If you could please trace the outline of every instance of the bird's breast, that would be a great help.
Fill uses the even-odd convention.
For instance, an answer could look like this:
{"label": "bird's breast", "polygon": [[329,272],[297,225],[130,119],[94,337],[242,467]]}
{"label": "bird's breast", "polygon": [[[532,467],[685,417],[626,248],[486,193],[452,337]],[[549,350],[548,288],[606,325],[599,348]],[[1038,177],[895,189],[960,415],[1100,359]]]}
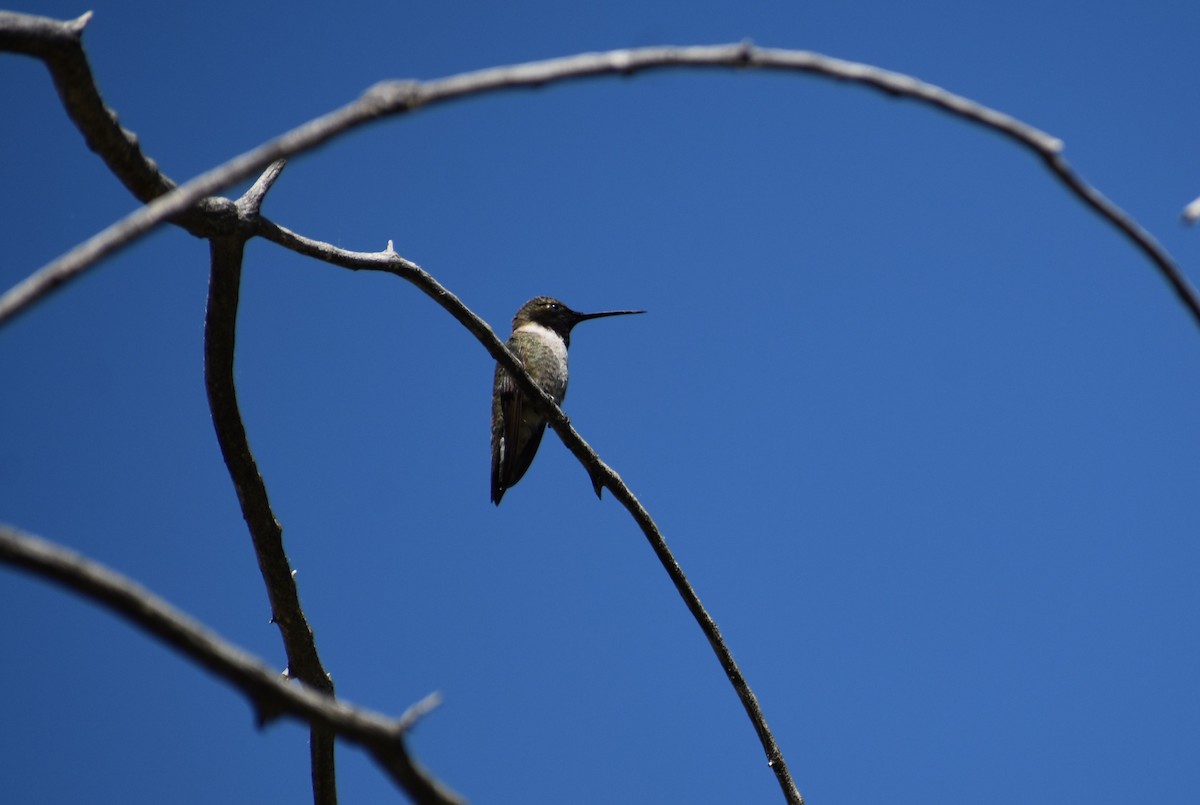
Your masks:
{"label": "bird's breast", "polygon": [[565,396],[567,386],[568,374],[567,348],[561,337],[552,330],[537,323],[529,323],[523,325],[514,332],[511,340],[516,352],[529,373],[538,384],[557,404],[561,404]]}

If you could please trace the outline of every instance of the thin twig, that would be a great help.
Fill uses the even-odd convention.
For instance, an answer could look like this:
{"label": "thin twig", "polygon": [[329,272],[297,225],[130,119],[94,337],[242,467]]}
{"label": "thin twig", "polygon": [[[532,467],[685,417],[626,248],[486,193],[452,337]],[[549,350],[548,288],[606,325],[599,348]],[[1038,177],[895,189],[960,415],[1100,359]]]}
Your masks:
{"label": "thin twig", "polygon": [[0,562],[29,571],[103,606],[219,678],[244,695],[254,709],[260,727],[284,715],[336,732],[342,739],[366,748],[400,787],[418,802],[452,805],[463,801],[412,761],[404,744],[404,735],[430,707],[431,697],[424,698],[398,719],[392,719],[334,698],[303,684],[290,682],[257,658],[231,644],[135,582],[75,552],[0,523]]}

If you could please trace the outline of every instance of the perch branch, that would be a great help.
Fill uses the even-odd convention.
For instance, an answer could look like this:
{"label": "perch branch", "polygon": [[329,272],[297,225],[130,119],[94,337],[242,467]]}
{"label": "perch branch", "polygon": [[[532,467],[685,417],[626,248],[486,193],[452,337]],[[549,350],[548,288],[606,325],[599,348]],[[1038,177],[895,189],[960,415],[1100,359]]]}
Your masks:
{"label": "perch branch", "polygon": [[418,803],[449,805],[463,802],[410,758],[404,743],[405,733],[437,703],[436,694],[415,704],[397,720],[337,700],[306,685],[289,682],[258,659],[231,644],[131,580],[75,552],[0,523],[0,562],[25,570],[53,582],[108,609],[242,693],[251,704],[260,727],[282,716],[317,724],[368,750],[398,785]]}

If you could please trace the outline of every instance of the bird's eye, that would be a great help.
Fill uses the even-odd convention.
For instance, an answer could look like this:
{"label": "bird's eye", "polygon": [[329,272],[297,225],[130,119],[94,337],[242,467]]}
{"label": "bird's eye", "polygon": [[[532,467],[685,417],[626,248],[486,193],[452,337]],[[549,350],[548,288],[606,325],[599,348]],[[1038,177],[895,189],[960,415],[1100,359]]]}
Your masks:
{"label": "bird's eye", "polygon": [[556,311],[559,310],[560,306],[556,303],[551,303],[548,305],[548,309]]}

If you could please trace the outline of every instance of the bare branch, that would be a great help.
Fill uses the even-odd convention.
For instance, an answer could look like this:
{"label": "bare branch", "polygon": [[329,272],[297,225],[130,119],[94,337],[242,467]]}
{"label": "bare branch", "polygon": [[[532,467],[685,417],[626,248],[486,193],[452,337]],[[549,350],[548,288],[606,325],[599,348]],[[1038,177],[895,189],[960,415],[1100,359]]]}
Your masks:
{"label": "bare branch", "polygon": [[[663,68],[752,68],[809,74],[865,85],[896,97],[911,98],[1000,133],[1036,153],[1071,191],[1120,230],[1158,267],[1196,321],[1200,325],[1200,296],[1186,280],[1168,253],[1111,202],[1096,204],[1097,191],[1073,173],[1061,157],[1062,141],[1010,116],[906,75],[805,51],[756,48],[748,42],[730,45],[640,48],[593,53],[471,72],[427,82],[409,81],[384,82],[368,90],[359,100],[300,126],[197,177],[153,201],[35,272],[0,298],[0,325],[95,263],[203,199],[280,159],[308,151],[351,129],[380,118],[405,114],[425,106],[501,90],[541,87],[552,83],[613,74],[623,75]],[[0,46],[8,39],[0,34]]]}
{"label": "bare branch", "polygon": [[[116,112],[106,105],[95,83],[82,42],[82,34],[93,13],[89,11],[75,20],[64,22],[46,18],[0,11],[0,50],[32,56],[40,59],[46,64],[66,112],[84,138],[89,149],[98,154],[115,177],[140,201],[145,203],[174,189],[177,184],[161,172],[156,163],[142,152],[137,136],[121,126]],[[220,200],[212,199],[200,204],[199,208],[184,210],[170,220],[198,236],[218,234],[226,223],[225,216],[212,214],[220,209]]]}
{"label": "bare branch", "polygon": [[[212,266],[205,329],[205,382],[216,435],[250,533],[271,606],[272,619],[281,632],[288,659],[288,673],[314,689],[333,696],[334,684],[320,661],[313,634],[301,607],[293,572],[284,549],[281,528],[272,511],[266,488],[251,451],[236,398],[234,367],[237,313],[244,246],[247,233],[211,239]],[[313,724],[310,745],[314,799],[315,805],[337,805],[334,733],[325,726]],[[283,162],[275,162],[235,206],[253,220],[265,194],[280,173]]]}
{"label": "bare branch", "polygon": [[392,719],[332,698],[306,685],[291,683],[257,658],[237,648],[135,582],[79,554],[0,523],[0,562],[26,570],[106,607],[239,691],[249,700],[261,726],[283,715],[318,725],[369,751],[399,786],[417,802],[450,805],[463,802],[409,758],[404,742],[405,732],[430,708],[431,697],[421,700],[399,719]]}

